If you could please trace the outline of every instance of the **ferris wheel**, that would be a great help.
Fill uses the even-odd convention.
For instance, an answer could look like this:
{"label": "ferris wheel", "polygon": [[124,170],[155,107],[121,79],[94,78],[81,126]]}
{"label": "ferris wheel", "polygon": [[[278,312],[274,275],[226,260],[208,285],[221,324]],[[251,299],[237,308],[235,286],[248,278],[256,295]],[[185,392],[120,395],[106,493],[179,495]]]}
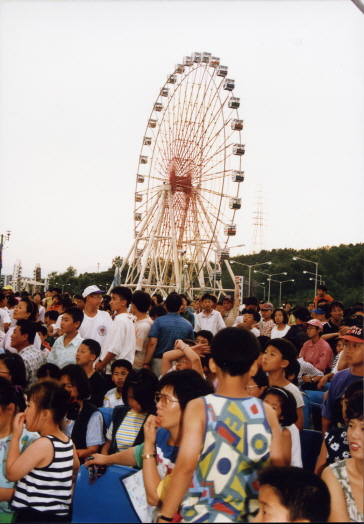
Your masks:
{"label": "ferris wheel", "polygon": [[125,285],[138,289],[145,288],[158,291],[164,295],[173,290],[191,295],[197,291],[221,287],[221,261],[224,260],[233,279],[233,274],[228,262],[229,254],[228,242],[231,237],[236,235],[236,214],[241,207],[240,184],[244,179],[242,160],[245,150],[241,136],[243,123],[238,114],[240,99],[234,95],[235,81],[228,77],[228,67],[220,64],[220,59],[208,53],[196,52],[184,58],[182,64],[177,64],[161,89],[153,105],[142,143],[136,176],[134,218],[134,242],[123,263],[122,270],[128,263],[128,270]]}

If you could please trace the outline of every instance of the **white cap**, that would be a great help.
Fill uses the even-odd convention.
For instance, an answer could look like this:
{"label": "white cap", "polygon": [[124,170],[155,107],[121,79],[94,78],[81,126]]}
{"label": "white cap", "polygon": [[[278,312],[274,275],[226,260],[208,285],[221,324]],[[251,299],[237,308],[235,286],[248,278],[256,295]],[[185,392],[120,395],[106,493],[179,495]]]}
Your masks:
{"label": "white cap", "polygon": [[82,294],[83,297],[85,298],[91,294],[96,294],[105,293],[105,291],[100,290],[97,285],[92,285],[85,288],[85,289]]}

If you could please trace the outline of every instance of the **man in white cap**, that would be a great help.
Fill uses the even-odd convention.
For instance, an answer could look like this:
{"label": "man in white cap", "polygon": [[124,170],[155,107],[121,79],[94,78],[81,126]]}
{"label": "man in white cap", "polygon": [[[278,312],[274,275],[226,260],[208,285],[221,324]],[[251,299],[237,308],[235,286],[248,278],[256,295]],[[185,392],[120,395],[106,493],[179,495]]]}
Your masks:
{"label": "man in white cap", "polygon": [[84,319],[79,330],[79,335],[85,339],[93,339],[100,343],[101,347],[106,337],[106,336],[112,325],[112,320],[108,312],[99,310],[99,307],[102,300],[102,294],[106,292],[101,290],[95,285],[90,285],[81,293],[85,300]]}
{"label": "man in white cap", "polygon": [[324,373],[327,368],[331,368],[333,354],[330,345],[324,340],[321,337],[323,329],[323,324],[317,319],[313,319],[307,322],[307,333],[310,340],[309,340],[303,344],[300,355],[305,361],[311,363],[315,368]]}

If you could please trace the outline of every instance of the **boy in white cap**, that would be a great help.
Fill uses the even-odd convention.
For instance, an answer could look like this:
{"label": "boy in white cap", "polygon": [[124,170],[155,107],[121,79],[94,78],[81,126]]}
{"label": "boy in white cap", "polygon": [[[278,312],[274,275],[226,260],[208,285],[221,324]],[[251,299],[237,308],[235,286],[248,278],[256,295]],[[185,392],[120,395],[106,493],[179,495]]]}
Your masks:
{"label": "boy in white cap", "polygon": [[84,319],[80,327],[79,332],[80,336],[85,339],[92,339],[97,341],[101,346],[105,340],[106,336],[112,325],[112,320],[108,312],[99,309],[102,298],[102,294],[106,292],[101,290],[95,285],[86,287],[82,294],[85,300]]}
{"label": "boy in white cap", "polygon": [[305,361],[311,363],[315,368],[324,373],[327,368],[331,368],[333,355],[330,345],[324,340],[320,338],[323,330],[323,324],[317,319],[313,319],[307,322],[307,333],[310,340],[309,340],[303,344],[300,355]]}

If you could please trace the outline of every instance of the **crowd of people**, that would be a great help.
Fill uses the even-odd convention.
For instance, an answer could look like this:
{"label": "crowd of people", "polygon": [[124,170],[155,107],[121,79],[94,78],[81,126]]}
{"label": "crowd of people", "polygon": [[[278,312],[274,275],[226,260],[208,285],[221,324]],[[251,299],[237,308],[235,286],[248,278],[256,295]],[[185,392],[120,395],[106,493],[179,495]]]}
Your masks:
{"label": "crowd of people", "polygon": [[[0,293],[0,454],[3,465],[0,474],[0,521],[5,522],[70,522],[73,487],[81,464],[92,471],[96,464],[100,475],[111,464],[135,468],[126,485],[132,503],[143,522],[226,522],[243,521],[268,522],[363,522],[363,302],[357,302],[345,308],[342,302],[328,295],[326,286],[320,286],[313,301],[295,306],[288,301],[278,306],[247,296],[239,303],[239,285],[236,281],[234,296],[206,293],[191,299],[174,291],[165,297],[116,285],[109,295],[93,284],[74,297],[56,288],[43,293],[13,292],[12,286],[5,286]],[[322,447],[314,471],[303,468],[300,435],[304,428],[304,397],[309,390],[325,392],[322,407]],[[111,424],[105,425],[104,407],[111,413]]]}

